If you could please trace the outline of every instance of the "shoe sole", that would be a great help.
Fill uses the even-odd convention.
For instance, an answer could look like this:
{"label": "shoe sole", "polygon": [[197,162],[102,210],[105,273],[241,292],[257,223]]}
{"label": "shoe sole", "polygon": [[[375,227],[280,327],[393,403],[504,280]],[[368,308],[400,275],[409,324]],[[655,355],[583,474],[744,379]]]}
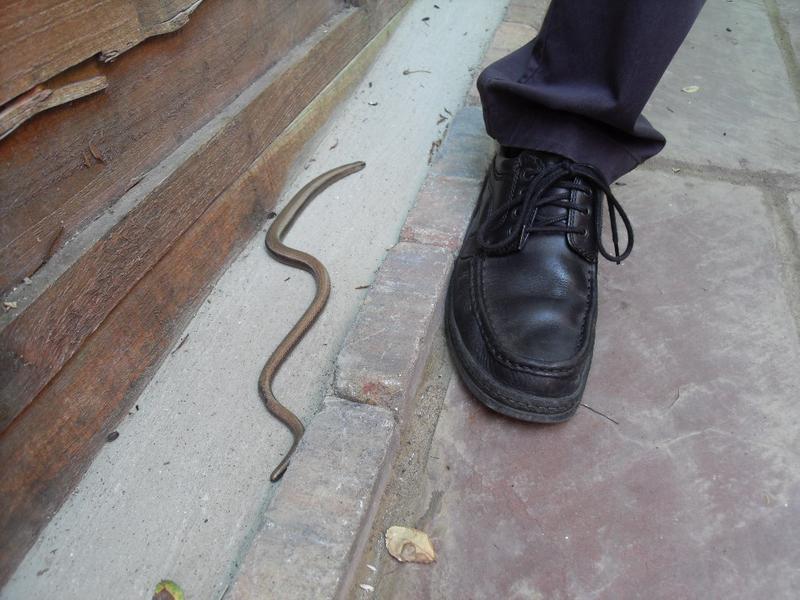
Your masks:
{"label": "shoe sole", "polygon": [[[524,399],[536,403],[551,403],[555,401],[569,403],[565,411],[554,413],[520,409],[498,400],[496,396],[511,395],[509,390],[501,391],[505,387],[494,379],[491,375],[474,362],[467,352],[456,326],[451,322],[452,314],[450,289],[446,294],[445,320],[445,332],[451,352],[455,355],[456,368],[462,381],[476,399],[493,411],[515,419],[535,423],[558,423],[566,421],[573,416],[580,404],[588,377],[593,354],[593,338],[590,342],[590,350],[586,365],[580,377],[578,390],[569,396],[561,397],[543,397],[527,394]],[[483,383],[475,377],[471,370],[480,374]],[[591,319],[596,320],[596,313]]]}

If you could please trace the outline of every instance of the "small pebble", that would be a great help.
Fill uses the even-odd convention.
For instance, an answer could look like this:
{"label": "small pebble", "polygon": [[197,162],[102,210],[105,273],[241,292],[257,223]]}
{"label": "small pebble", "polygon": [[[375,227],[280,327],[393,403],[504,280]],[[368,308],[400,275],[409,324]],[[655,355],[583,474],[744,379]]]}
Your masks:
{"label": "small pebble", "polygon": [[120,435],[118,431],[113,431],[107,435],[107,442],[112,442],[116,440],[119,436]]}

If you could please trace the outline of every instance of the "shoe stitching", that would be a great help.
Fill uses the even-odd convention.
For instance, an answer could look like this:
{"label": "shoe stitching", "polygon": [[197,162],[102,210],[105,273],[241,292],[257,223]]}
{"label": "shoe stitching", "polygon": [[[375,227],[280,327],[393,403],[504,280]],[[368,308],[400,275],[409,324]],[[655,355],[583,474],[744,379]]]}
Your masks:
{"label": "shoe stitching", "polygon": [[[505,404],[518,409],[525,410],[529,412],[536,412],[548,414],[563,414],[571,411],[580,403],[580,397],[575,401],[565,403],[563,407],[558,405],[554,406],[543,405],[532,402],[527,402],[515,399],[496,389],[489,389],[489,386],[479,379],[480,374],[471,377],[473,383],[480,388],[483,393],[497,401],[501,401]],[[461,353],[460,349],[456,348],[459,353]],[[462,360],[462,365],[467,361]]]}

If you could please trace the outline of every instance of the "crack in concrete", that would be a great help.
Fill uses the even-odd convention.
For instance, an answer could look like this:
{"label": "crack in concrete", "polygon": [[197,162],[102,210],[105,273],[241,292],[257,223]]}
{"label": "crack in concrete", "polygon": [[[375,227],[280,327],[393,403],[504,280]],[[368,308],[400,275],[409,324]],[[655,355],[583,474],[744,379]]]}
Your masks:
{"label": "crack in concrete", "polygon": [[743,168],[737,169],[711,164],[700,165],[691,162],[657,156],[640,165],[637,169],[643,171],[664,171],[670,173],[678,172],[682,175],[690,175],[706,181],[725,182],[741,186],[752,186],[764,189],[780,189],[786,191],[800,188],[800,176],[780,170],[762,170],[756,171]]}

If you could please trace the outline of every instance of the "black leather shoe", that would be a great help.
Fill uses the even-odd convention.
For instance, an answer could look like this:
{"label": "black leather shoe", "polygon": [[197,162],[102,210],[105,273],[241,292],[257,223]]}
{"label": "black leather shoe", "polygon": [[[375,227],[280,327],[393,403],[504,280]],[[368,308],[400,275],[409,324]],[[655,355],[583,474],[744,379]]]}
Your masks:
{"label": "black leather shoe", "polygon": [[[450,280],[446,309],[446,331],[454,359],[463,381],[475,397],[493,410],[518,419],[535,422],[557,422],[567,420],[578,408],[590,368],[597,312],[597,254],[618,263],[630,254],[633,244],[633,232],[629,220],[602,177],[594,168],[549,153],[501,150],[493,161]],[[601,235],[603,198],[607,204],[614,245],[613,255],[603,247]],[[616,222],[619,215],[627,232],[626,249],[620,253]]]}

